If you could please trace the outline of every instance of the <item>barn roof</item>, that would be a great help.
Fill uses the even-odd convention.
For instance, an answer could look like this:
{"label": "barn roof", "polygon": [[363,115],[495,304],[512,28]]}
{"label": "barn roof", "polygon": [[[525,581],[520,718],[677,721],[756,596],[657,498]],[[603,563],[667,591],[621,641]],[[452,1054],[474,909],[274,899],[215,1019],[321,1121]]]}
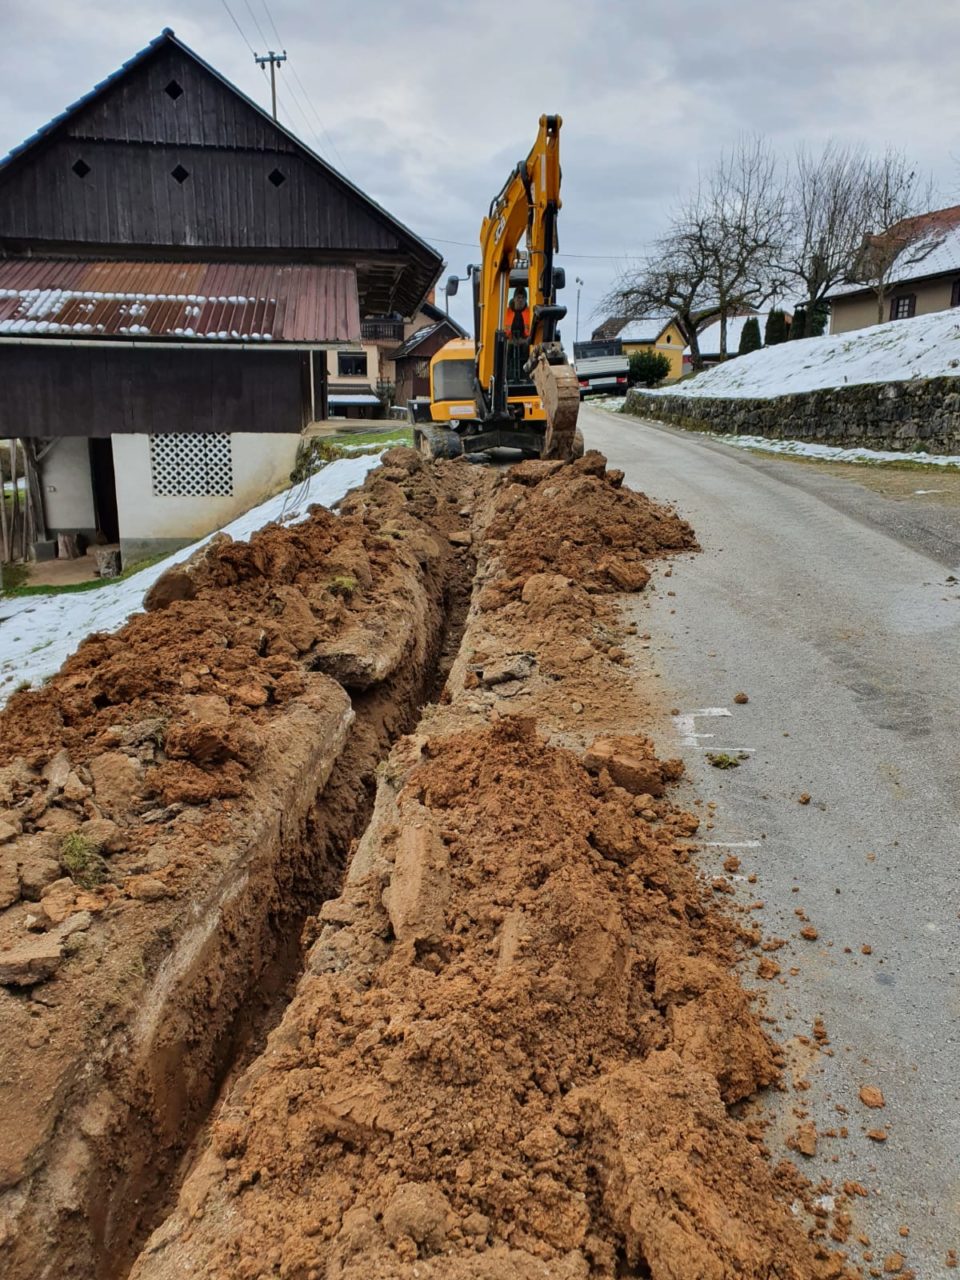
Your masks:
{"label": "barn roof", "polygon": [[358,341],[361,333],[356,278],[353,268],[310,265],[88,260],[31,258],[0,260],[0,335],[65,336],[94,339],[176,339],[182,341],[253,341],[306,344]]}
{"label": "barn roof", "polygon": [[[403,265],[379,267],[385,288],[400,268],[405,278],[390,289],[407,314],[412,315],[439,275],[443,265],[442,254],[397,219],[308,146],[304,142],[178,38],[170,28],[165,28],[161,34],[85,94],[42,126],[0,160],[0,182],[10,172],[29,162],[34,153],[67,131],[75,117],[107,94],[139,68],[168,49],[175,49],[241,100],[289,145],[386,230],[405,259]],[[364,261],[364,272],[372,273],[378,270],[375,264]],[[362,255],[365,246],[356,244],[355,249]]]}

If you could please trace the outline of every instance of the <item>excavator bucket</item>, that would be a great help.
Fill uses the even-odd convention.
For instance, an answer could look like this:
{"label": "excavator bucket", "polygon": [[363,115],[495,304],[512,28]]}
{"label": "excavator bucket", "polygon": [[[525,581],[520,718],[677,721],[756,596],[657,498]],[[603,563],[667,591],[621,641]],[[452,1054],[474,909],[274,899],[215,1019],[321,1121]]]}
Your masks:
{"label": "excavator bucket", "polygon": [[583,454],[583,442],[577,426],[580,403],[580,387],[575,371],[564,357],[546,351],[541,347],[527,368],[543,405],[546,417],[546,428],[543,458],[571,460]]}

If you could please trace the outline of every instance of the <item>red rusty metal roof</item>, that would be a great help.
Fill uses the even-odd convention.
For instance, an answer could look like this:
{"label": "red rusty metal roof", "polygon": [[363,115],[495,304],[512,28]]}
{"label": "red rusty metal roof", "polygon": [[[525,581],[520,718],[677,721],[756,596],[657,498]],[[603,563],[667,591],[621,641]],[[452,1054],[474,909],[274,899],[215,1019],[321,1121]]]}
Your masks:
{"label": "red rusty metal roof", "polygon": [[307,265],[161,262],[30,258],[0,260],[0,335],[63,336],[92,339],[171,339],[202,342],[256,341],[289,343],[360,342],[360,322],[356,275],[353,267]]}

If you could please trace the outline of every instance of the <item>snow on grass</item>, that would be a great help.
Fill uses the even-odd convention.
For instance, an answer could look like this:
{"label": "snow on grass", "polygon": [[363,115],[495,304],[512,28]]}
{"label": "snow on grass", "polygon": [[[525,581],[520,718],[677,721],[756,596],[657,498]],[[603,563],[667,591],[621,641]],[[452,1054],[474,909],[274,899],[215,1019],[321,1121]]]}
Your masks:
{"label": "snow on grass", "polygon": [[759,436],[710,433],[704,433],[721,442],[735,447],[832,462],[920,464],[924,466],[951,467],[960,468],[960,455],[930,455],[924,452],[911,452],[839,447],[801,441],[772,439]]}
{"label": "snow on grass", "polygon": [[626,401],[626,396],[607,396],[603,397],[590,397],[590,407],[595,407],[604,409],[613,412],[621,412],[624,408]]}
{"label": "snow on grass", "polygon": [[[213,533],[123,580],[86,592],[39,596],[0,597],[0,707],[23,680],[37,685],[55,672],[86,636],[95,631],[114,632],[134,613],[141,609],[145,593],[168,568],[185,560],[213,537]],[[220,529],[236,540],[244,540],[270,522],[292,525],[306,520],[310,504],[330,506],[363,481],[366,473],[379,464],[379,455],[337,459],[306,481],[277,494]]]}
{"label": "snow on grass", "polygon": [[686,397],[710,397],[767,398],[828,388],[946,376],[960,376],[960,319],[954,309],[840,334],[787,342],[732,359],[683,382],[653,394]]}

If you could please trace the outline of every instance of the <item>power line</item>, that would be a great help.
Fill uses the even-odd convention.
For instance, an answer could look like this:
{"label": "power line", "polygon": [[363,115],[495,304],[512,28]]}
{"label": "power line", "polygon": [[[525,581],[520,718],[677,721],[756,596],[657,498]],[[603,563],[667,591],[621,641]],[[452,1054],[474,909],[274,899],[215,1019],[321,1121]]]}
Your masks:
{"label": "power line", "polygon": [[[349,176],[349,171],[344,160],[332,138],[325,129],[323,122],[297,69],[293,62],[289,61],[290,69],[306,104],[316,121],[316,127],[307,120],[308,131],[314,134],[318,139],[322,137],[339,162],[341,169]],[[267,0],[261,0],[264,10],[277,42],[282,46],[283,42],[281,38]],[[291,94],[295,96],[291,85]]]}
{"label": "power line", "polygon": [[251,54],[255,56],[255,50],[243,31],[239,23],[230,8],[226,0],[221,0],[222,4],[241,37],[248,48]]}
{"label": "power line", "polygon": [[255,26],[263,46],[266,47],[268,43],[258,20],[250,3],[250,0],[244,0],[248,12]]}
{"label": "power line", "polygon": [[[556,256],[579,260],[621,261],[625,258],[633,257],[638,255],[627,253],[612,255],[579,254],[558,250]],[[422,233],[422,238],[434,243],[454,245],[461,247],[478,249],[478,242],[464,242],[443,238],[426,233]]]}
{"label": "power line", "polygon": [[283,43],[266,0],[262,0],[263,6],[277,42],[282,45]]}

